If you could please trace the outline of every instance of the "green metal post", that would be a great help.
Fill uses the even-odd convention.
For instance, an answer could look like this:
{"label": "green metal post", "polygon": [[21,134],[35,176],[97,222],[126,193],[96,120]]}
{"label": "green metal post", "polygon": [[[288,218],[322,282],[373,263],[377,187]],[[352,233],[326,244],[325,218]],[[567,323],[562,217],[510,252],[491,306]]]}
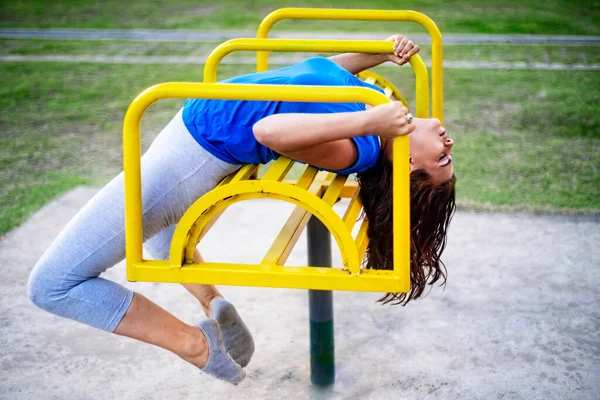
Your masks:
{"label": "green metal post", "polygon": [[[321,386],[333,384],[335,380],[334,347],[333,304],[332,291],[314,290],[309,290],[310,347],[311,359],[311,383]],[[331,244],[330,233],[318,218],[312,217],[308,224],[308,261],[311,266],[331,267]]]}

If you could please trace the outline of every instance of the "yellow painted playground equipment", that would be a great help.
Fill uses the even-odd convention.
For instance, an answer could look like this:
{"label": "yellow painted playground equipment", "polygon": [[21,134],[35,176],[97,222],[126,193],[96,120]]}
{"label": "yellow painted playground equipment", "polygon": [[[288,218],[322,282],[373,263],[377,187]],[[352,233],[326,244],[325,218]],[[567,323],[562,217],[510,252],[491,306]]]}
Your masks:
{"label": "yellow painted playground equipment", "polygon": [[[259,26],[256,38],[267,38],[272,27],[279,21],[287,19],[322,20],[339,20],[415,22],[424,27],[430,35],[432,46],[431,62],[432,76],[432,115],[443,123],[443,90],[442,35],[434,21],[424,14],[409,10],[379,10],[343,9],[295,8],[281,8],[272,12],[265,17]],[[258,51],[257,56],[257,72],[268,70],[268,51]]]}
{"label": "yellow painted playground equipment", "polygon": [[[175,231],[168,260],[144,260],[142,256],[142,223],[140,153],[140,121],[145,110],[157,100],[169,98],[189,98],[323,102],[359,102],[376,106],[390,101],[385,95],[366,88],[347,87],[216,84],[217,68],[222,58],[233,51],[258,51],[258,71],[267,69],[266,51],[393,53],[392,44],[386,41],[257,39],[233,39],[217,47],[205,62],[204,83],[164,83],[148,88],[131,103],[124,120],[124,164],[125,174],[127,279],[133,281],[220,284],[224,285],[388,292],[406,292],[410,289],[409,253],[410,249],[409,184],[409,146],[407,137],[395,138],[393,145],[394,168],[393,172],[394,270],[362,270],[361,265],[368,242],[366,220],[362,223],[355,238],[351,234],[361,209],[357,185],[348,181],[348,176],[320,173],[314,167],[306,166],[300,178],[291,183],[283,180],[295,162],[281,156],[259,179],[255,178],[258,165],[247,165],[225,179],[214,189],[195,202],[183,216]],[[287,201],[297,206],[260,264],[240,264],[209,262],[198,263],[193,261],[193,253],[199,241],[227,207],[240,201],[265,198]],[[296,18],[386,20],[415,21],[425,26],[432,35],[434,63],[439,62],[439,68],[433,68],[433,115],[441,119],[441,36],[434,23],[422,14],[409,11],[291,9],[282,9],[269,14],[261,25],[258,36],[266,37],[271,26],[281,18]],[[343,263],[342,268],[322,268],[314,266],[283,266],[312,213],[331,233],[340,249]],[[419,56],[413,56],[410,62],[416,77],[416,117],[429,118],[429,83],[427,69]],[[400,92],[388,80],[367,71],[361,78],[375,83],[405,102]],[[340,198],[351,198],[342,218],[331,208]]]}

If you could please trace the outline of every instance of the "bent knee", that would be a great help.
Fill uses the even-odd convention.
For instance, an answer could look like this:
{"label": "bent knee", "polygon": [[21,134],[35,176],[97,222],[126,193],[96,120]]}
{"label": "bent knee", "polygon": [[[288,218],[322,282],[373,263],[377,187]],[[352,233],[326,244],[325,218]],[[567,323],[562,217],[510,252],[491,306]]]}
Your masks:
{"label": "bent knee", "polygon": [[54,306],[66,293],[61,288],[62,283],[58,276],[52,273],[51,269],[46,265],[39,261],[31,272],[27,284],[27,295],[33,304],[42,309],[51,312]]}

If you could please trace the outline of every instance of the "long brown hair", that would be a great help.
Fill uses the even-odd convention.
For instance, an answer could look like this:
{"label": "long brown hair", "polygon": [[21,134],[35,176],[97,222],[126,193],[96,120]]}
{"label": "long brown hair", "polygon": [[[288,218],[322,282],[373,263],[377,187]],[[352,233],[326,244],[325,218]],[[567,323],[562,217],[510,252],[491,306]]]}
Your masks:
{"label": "long brown hair", "polygon": [[[456,208],[455,201],[455,176],[443,183],[434,183],[431,176],[425,170],[416,170],[410,174],[410,216],[411,222],[410,289],[409,293],[388,293],[378,300],[385,304],[389,303],[406,305],[409,301],[419,298],[423,293],[427,285],[431,285],[441,280],[441,286],[446,284],[446,268],[440,258],[447,242],[447,230]],[[364,215],[369,223],[368,233],[369,243],[366,254],[366,269],[393,269],[392,168],[392,164],[382,153],[376,165],[357,175],[360,187],[360,198],[362,202]]]}

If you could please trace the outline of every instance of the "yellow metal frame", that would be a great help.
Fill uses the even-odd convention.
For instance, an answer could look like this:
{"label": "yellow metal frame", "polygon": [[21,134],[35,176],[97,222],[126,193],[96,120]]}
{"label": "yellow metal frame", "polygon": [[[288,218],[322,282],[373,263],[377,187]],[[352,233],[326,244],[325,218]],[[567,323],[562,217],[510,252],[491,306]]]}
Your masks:
{"label": "yellow metal frame", "polygon": [[[404,21],[418,23],[428,30],[432,42],[432,115],[443,123],[443,98],[442,35],[436,24],[426,15],[415,11],[405,10],[385,10],[351,9],[283,8],[272,12],[265,17],[258,28],[257,38],[267,38],[273,25],[279,21],[287,19],[334,20],[388,21]],[[268,70],[268,52],[262,50],[257,52],[257,72]]]}
{"label": "yellow metal frame", "polygon": [[[410,228],[409,205],[409,174],[407,170],[409,150],[407,137],[396,138],[394,144],[394,194],[394,269],[390,271],[372,270],[360,270],[361,255],[365,252],[360,233],[355,242],[350,234],[359,207],[350,207],[343,220],[330,207],[342,193],[346,177],[338,176],[330,183],[322,197],[307,190],[317,175],[315,168],[308,168],[295,186],[282,182],[293,161],[281,157],[261,180],[247,180],[255,166],[245,166],[234,176],[195,202],[184,215],[177,227],[172,241],[169,260],[142,260],[142,234],[140,122],[144,111],[157,100],[168,98],[189,98],[329,102],[360,102],[374,106],[391,101],[382,94],[366,88],[346,87],[212,84],[202,83],[163,83],[145,90],[131,104],[126,114],[124,124],[124,159],[125,181],[127,278],[131,281],[142,281],[221,284],[229,285],[363,291],[407,292],[410,286],[409,265],[409,236]],[[343,256],[344,268],[293,267],[277,265],[285,251],[285,247],[273,246],[261,264],[193,263],[191,257],[196,243],[210,221],[232,203],[253,198],[272,198],[286,201],[300,206],[320,219],[329,229],[339,245]]]}
{"label": "yellow metal frame", "polygon": [[[254,180],[258,166],[247,165],[228,177],[216,188],[195,202],[184,215],[177,227],[172,241],[169,260],[142,260],[142,225],[139,127],[142,115],[152,103],[165,98],[194,98],[248,100],[359,102],[375,105],[390,101],[381,94],[365,88],[310,86],[248,85],[215,84],[218,64],[224,56],[234,51],[286,51],[392,53],[392,43],[384,41],[289,40],[268,39],[233,39],[217,47],[209,57],[205,66],[205,84],[167,83],[154,86],[141,93],[129,107],[124,123],[124,158],[126,197],[126,232],[127,278],[132,281],[143,281],[222,284],[229,285],[339,290],[405,292],[410,289],[410,237],[408,152],[408,138],[402,137],[394,140],[393,205],[394,223],[394,269],[390,271],[359,269],[368,243],[366,220],[362,224],[355,239],[350,235],[361,208],[356,183],[346,183],[347,176],[319,173],[312,167],[307,167],[301,178],[291,184],[282,182],[294,162],[286,158],[279,158],[260,180]],[[239,201],[257,198],[272,198],[296,204],[296,208],[260,264],[193,263],[194,249],[204,234],[228,206]],[[343,268],[296,267],[282,266],[311,214],[320,219],[333,235],[342,253]],[[417,99],[416,116],[424,118],[429,117],[429,85],[427,69],[419,56],[410,59],[415,74]],[[388,96],[392,94],[406,104],[402,94],[388,81],[374,73],[366,72],[359,76],[362,80],[382,86]],[[330,208],[341,197],[350,197],[351,201],[342,219]]]}
{"label": "yellow metal frame", "polygon": [[[217,72],[218,66],[222,59],[229,54],[236,51],[251,51],[306,52],[355,52],[377,54],[393,54],[393,42],[385,41],[343,40],[308,40],[286,39],[255,39],[244,38],[240,39],[233,39],[223,43],[213,50],[206,60],[204,71],[204,83],[217,83]],[[415,74],[416,86],[416,116],[422,118],[428,118],[430,114],[429,105],[429,82],[427,69],[421,58],[418,55],[411,57],[410,63]],[[373,73],[369,73],[371,77],[377,76],[378,80],[385,83],[389,86],[393,86],[390,82]],[[395,93],[400,93],[396,88]]]}

